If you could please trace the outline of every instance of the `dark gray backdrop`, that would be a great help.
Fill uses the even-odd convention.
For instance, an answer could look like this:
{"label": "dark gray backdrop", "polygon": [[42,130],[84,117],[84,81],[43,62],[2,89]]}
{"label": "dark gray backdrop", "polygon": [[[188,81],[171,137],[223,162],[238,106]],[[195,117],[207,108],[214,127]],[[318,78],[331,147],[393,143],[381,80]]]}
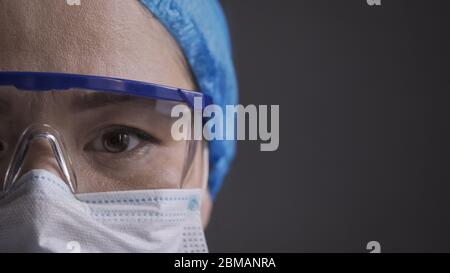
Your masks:
{"label": "dark gray backdrop", "polygon": [[259,143],[239,142],[239,153],[233,169],[216,201],[214,212],[207,234],[211,252],[365,252],[367,241],[378,240],[384,252],[409,251],[450,251],[449,165],[450,161],[449,96],[449,52],[450,9],[446,1],[382,0],[382,7],[369,7],[364,0],[283,0],[224,0],[223,4],[230,21],[241,92],[240,96],[242,104],[280,104],[280,149],[276,152],[259,152]]}

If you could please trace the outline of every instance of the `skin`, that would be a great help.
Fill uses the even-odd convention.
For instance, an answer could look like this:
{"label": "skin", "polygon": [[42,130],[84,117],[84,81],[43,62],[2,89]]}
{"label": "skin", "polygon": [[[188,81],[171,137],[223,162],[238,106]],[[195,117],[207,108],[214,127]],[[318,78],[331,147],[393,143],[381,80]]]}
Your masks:
{"label": "skin", "polygon": [[[68,6],[64,0],[41,0],[37,1],[21,0],[0,0],[0,65],[0,71],[29,71],[73,73],[123,78],[166,85],[191,90],[196,90],[195,81],[182,52],[173,38],[153,15],[136,0],[108,0],[82,1],[81,6]],[[61,124],[73,114],[67,106],[76,99],[77,94],[59,94],[56,98],[36,97],[38,95],[28,95],[18,98],[31,103],[26,113],[22,111],[12,112],[5,116],[11,118],[7,122],[14,125],[18,132],[32,122],[41,122],[51,120],[51,124]],[[207,148],[205,144],[197,146],[191,167],[183,184],[187,188],[204,188],[202,207],[202,220],[206,227],[212,207],[211,199],[205,186],[208,178]],[[31,169],[46,169],[59,174],[48,144],[39,141],[32,144],[23,171]],[[113,105],[126,110],[134,105]],[[10,97],[9,102],[17,102],[16,98]],[[85,115],[84,119],[89,120],[90,115]],[[90,117],[100,116],[96,113]],[[6,169],[3,162],[2,170]]]}

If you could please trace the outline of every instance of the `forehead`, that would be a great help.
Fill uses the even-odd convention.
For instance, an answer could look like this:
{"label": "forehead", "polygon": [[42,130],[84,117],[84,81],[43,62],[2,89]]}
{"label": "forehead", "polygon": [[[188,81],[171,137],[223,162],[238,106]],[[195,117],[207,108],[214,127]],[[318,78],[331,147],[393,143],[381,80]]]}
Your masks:
{"label": "forehead", "polygon": [[102,92],[87,90],[76,89],[64,90],[42,91],[37,92],[33,91],[19,90],[13,87],[5,86],[7,87],[0,87],[0,113],[13,118],[18,115],[32,115],[37,114],[45,109],[51,109],[61,114],[68,113],[79,113],[88,110],[95,110],[108,107],[117,110],[123,107],[125,111],[136,110],[144,110],[141,114],[149,114],[144,111],[150,110],[157,105],[168,105],[168,107],[175,105],[175,102],[164,101],[109,92]]}
{"label": "forehead", "polygon": [[131,79],[156,83],[188,89],[195,89],[193,83],[188,66],[176,42],[165,29],[138,0],[107,0],[81,1],[81,6],[68,6],[64,0],[42,0],[38,1],[20,0],[0,0],[0,71],[46,71],[98,75]]}

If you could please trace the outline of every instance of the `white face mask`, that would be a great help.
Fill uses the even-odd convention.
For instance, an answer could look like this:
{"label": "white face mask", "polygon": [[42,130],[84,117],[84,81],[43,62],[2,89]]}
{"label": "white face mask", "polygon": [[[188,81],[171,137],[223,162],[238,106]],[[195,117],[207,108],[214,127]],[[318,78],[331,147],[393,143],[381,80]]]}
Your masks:
{"label": "white face mask", "polygon": [[32,170],[16,182],[11,190],[0,194],[0,252],[190,252],[208,252],[201,222],[200,211],[201,189],[180,189],[146,190],[80,194],[73,195],[66,183],[56,176],[46,170]]}

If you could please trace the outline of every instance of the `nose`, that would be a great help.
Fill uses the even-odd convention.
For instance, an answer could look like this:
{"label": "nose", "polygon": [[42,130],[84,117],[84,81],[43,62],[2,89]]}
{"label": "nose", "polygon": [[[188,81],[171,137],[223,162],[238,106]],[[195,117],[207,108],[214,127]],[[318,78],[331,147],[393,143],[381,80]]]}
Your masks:
{"label": "nose", "polygon": [[72,169],[69,157],[62,144],[62,139],[58,132],[48,125],[44,124],[35,124],[25,130],[18,142],[16,150],[9,165],[5,178],[5,182],[3,184],[3,188],[7,190],[14,184],[16,180],[31,170],[36,169],[43,169],[52,173],[65,181],[68,185],[74,194],[76,191],[76,181],[75,174]]}
{"label": "nose", "polygon": [[41,169],[48,171],[59,177],[63,180],[63,174],[59,167],[55,155],[49,142],[45,139],[34,139],[29,145],[29,147],[24,159],[21,170],[18,176],[18,178],[32,170]]}

